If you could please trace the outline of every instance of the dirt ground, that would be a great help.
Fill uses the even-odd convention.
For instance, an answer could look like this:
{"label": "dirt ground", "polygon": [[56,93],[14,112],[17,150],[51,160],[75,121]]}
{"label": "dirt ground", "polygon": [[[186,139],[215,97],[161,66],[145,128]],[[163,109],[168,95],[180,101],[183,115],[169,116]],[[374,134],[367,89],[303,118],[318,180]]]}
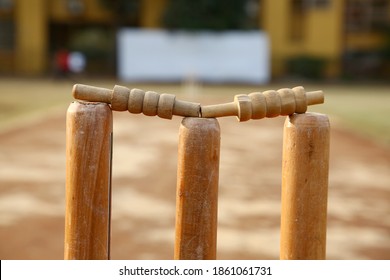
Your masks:
{"label": "dirt ground", "polygon": [[[114,113],[113,199],[112,206],[112,232],[111,253],[112,259],[172,259],[173,253],[177,147],[178,129],[182,118],[176,117],[172,121],[125,113]],[[65,111],[58,111],[37,120],[0,132],[0,259],[63,259],[65,179]],[[218,247],[218,259],[277,259],[279,255],[280,191],[283,116],[278,118],[239,123],[233,118],[220,119],[221,135]],[[390,150],[349,132],[336,123],[332,123],[330,177],[328,212],[327,259],[390,259]]]}

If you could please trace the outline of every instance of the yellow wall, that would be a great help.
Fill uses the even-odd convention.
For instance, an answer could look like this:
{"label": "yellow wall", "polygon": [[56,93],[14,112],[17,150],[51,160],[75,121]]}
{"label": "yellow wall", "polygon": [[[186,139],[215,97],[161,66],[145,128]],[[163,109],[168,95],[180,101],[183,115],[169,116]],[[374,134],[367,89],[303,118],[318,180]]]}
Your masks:
{"label": "yellow wall", "polygon": [[[4,48],[0,48],[0,73],[11,72],[15,71],[14,70],[14,66],[13,68],[14,62],[14,54],[13,43],[9,43],[11,45]],[[0,11],[0,20],[6,22],[12,22],[14,18],[12,9],[5,11]],[[1,33],[0,36],[2,35]]]}
{"label": "yellow wall", "polygon": [[[372,32],[360,33],[344,33],[344,11],[346,0],[329,0],[329,6],[318,8],[312,8],[306,9],[298,15],[293,13],[291,6],[292,0],[260,0],[260,25],[269,35],[271,46],[271,57],[272,73],[274,77],[283,75],[286,71],[286,60],[291,57],[303,54],[323,57],[329,62],[326,71],[327,76],[337,76],[340,72],[340,59],[345,49],[372,49],[379,46],[384,38]],[[69,23],[80,20],[91,24],[99,22],[109,24],[115,16],[99,4],[98,0],[84,0],[85,9],[83,14],[79,16],[70,14],[67,7],[66,0],[15,0],[14,14],[16,30],[15,39],[16,50],[11,54],[1,54],[3,61],[15,61],[14,67],[17,73],[24,73],[37,74],[44,73],[48,67],[48,50],[49,46],[48,33],[48,28],[50,21]],[[169,0],[141,0],[140,27],[149,28],[161,28],[160,19]],[[291,31],[298,31],[299,36],[294,38]],[[13,58],[7,60],[7,55]],[[389,6],[389,19],[390,17],[390,4]]]}
{"label": "yellow wall", "polygon": [[342,42],[342,25],[343,1],[338,0],[338,1],[333,0],[328,7],[309,10],[307,14],[306,37],[306,46],[305,51],[310,54],[324,56],[330,58],[338,56],[341,50]]}
{"label": "yellow wall", "polygon": [[[50,3],[50,15],[53,20],[57,21],[68,22],[72,20],[78,20],[78,18],[82,18],[90,23],[99,22],[110,22],[117,15],[113,15],[111,10],[107,9],[96,0],[83,0],[85,11],[79,16],[70,14],[67,7],[67,0],[48,0]],[[160,17],[164,10],[166,5],[167,0],[141,0],[141,7],[140,26],[147,28],[160,28]],[[126,0],[129,1],[136,1],[134,0]]]}
{"label": "yellow wall", "polygon": [[[323,57],[328,60],[330,66],[326,70],[329,76],[337,75],[338,71],[338,58],[342,49],[342,17],[344,2],[339,0],[331,0],[329,6],[322,8],[312,8],[304,10],[302,14],[298,15],[294,15],[291,9],[291,0],[265,0],[263,3],[263,25],[265,30],[269,35],[271,43],[271,54],[272,72],[273,76],[279,76],[284,74],[286,70],[286,60],[291,57],[304,54]],[[294,39],[291,35],[291,29],[295,21],[302,21],[302,24],[297,26],[302,26],[302,38]]]}
{"label": "yellow wall", "polygon": [[369,50],[376,49],[383,43],[384,39],[381,35],[377,33],[367,32],[364,32],[360,33],[352,33],[347,35],[345,39],[345,45],[346,49],[353,50],[365,50],[363,51]]}
{"label": "yellow wall", "polygon": [[[15,51],[11,54],[0,54],[3,62],[13,62],[15,66],[10,66],[9,63],[0,69],[10,71],[14,68],[16,73],[23,74],[42,74],[46,72],[49,66],[49,55],[48,51],[49,47],[48,30],[50,21],[68,23],[80,21],[90,24],[99,23],[105,23],[109,24],[115,16],[110,10],[106,9],[96,0],[84,0],[84,11],[79,15],[72,15],[67,6],[67,0],[15,0],[15,17],[16,34]],[[142,0],[141,20],[140,27],[155,28],[160,26],[159,18],[164,9],[166,0]]]}
{"label": "yellow wall", "polygon": [[15,19],[16,23],[16,39],[15,62],[15,69],[18,73],[25,74],[40,74],[45,72],[48,63],[47,58],[48,35],[46,17],[47,13],[46,8],[46,0],[31,0],[27,1],[23,0],[18,0],[16,3]]}
{"label": "yellow wall", "polygon": [[270,41],[272,73],[274,76],[282,73],[284,69],[283,62],[286,56],[288,51],[291,47],[287,39],[288,37],[287,31],[286,27],[288,26],[288,16],[289,12],[287,0],[271,1],[273,0],[264,0],[262,7],[263,25],[264,29],[268,34]]}
{"label": "yellow wall", "polygon": [[57,22],[69,22],[73,20],[83,19],[89,22],[107,22],[112,19],[113,16],[110,10],[105,9],[98,1],[94,0],[83,0],[84,8],[83,12],[79,15],[72,15],[69,11],[67,4],[67,0],[49,0],[50,10],[50,15],[51,19]]}
{"label": "yellow wall", "polygon": [[166,0],[142,0],[140,23],[141,26],[145,28],[160,28],[161,24],[160,20],[166,6]]}
{"label": "yellow wall", "polygon": [[343,17],[344,5],[343,1],[337,0],[332,0],[328,7],[309,10],[307,16],[306,44],[304,50],[308,54],[325,58],[327,62],[326,74],[329,76],[337,76],[340,71],[339,59],[343,50]]}
{"label": "yellow wall", "polygon": [[49,3],[49,9],[50,17],[56,20],[57,21],[65,22],[71,19],[66,6],[66,0],[51,0]]}

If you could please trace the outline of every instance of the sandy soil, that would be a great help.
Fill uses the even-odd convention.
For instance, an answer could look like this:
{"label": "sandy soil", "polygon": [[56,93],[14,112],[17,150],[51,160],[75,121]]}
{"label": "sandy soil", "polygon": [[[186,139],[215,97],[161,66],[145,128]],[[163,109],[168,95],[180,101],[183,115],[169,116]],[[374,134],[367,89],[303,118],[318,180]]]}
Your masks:
{"label": "sandy soil", "polygon": [[[114,113],[113,201],[112,218],[112,259],[171,259],[173,254],[177,145],[178,129],[181,119],[176,117],[171,121],[125,113]],[[65,176],[65,112],[61,111],[36,121],[0,133],[0,259],[63,259]],[[239,123],[233,118],[221,119],[221,146],[218,251],[218,259],[277,259],[279,254],[280,187],[283,116],[279,118]],[[334,123],[331,138],[331,163],[329,193],[327,259],[390,259],[390,150],[353,134]]]}

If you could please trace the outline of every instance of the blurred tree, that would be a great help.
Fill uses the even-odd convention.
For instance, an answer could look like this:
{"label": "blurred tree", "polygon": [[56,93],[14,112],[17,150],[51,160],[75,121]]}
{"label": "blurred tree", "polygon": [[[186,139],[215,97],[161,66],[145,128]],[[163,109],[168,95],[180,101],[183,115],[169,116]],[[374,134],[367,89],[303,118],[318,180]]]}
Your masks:
{"label": "blurred tree", "polygon": [[243,29],[247,29],[248,27],[246,17],[247,19],[247,7],[248,1],[238,0],[201,0],[197,1],[189,0],[170,0],[163,18],[163,24],[166,28],[171,29],[203,30],[207,29],[212,30]]}
{"label": "blurred tree", "polygon": [[140,0],[99,0],[101,5],[107,9],[112,11],[115,15],[114,20],[115,20],[114,24],[117,26],[121,26],[125,25],[136,26],[138,25],[138,19],[141,2]]}
{"label": "blurred tree", "polygon": [[139,26],[139,13],[141,5],[141,0],[98,0],[101,7],[110,11],[114,15],[110,24],[106,28],[100,26],[87,30],[80,35],[78,39],[73,45],[79,44],[84,44],[84,50],[79,47],[78,50],[83,50],[88,59],[87,70],[97,72],[103,72],[108,70],[108,72],[115,73],[117,66],[117,60],[116,56],[117,44],[116,35],[119,29],[123,27],[135,27]]}

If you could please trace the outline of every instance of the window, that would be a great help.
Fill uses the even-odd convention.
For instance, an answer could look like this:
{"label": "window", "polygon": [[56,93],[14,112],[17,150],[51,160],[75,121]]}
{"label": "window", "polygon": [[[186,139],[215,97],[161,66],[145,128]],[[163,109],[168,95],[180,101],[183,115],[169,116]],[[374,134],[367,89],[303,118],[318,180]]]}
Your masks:
{"label": "window", "polygon": [[304,1],[302,0],[293,0],[289,3],[291,3],[290,10],[290,15],[289,17],[290,19],[288,23],[289,24],[288,31],[289,29],[290,39],[293,41],[300,41],[304,39],[304,33],[305,27],[304,29],[305,22],[304,17],[305,19],[304,13],[305,15],[304,6]]}
{"label": "window", "polygon": [[15,30],[14,23],[11,19],[1,19],[0,17],[0,31],[1,29],[0,36],[0,51],[12,51],[14,48],[14,34]]}
{"label": "window", "polygon": [[14,3],[13,2],[15,1],[11,0],[0,0],[0,11],[10,12],[13,8]]}
{"label": "window", "polygon": [[345,23],[346,31],[351,32],[370,31],[374,31],[380,29],[384,26],[389,24],[389,18],[388,14],[390,1],[384,0],[348,0],[347,2],[345,18]]}
{"label": "window", "polygon": [[330,0],[305,0],[305,8],[325,8],[329,6],[330,2]]}
{"label": "window", "polygon": [[70,14],[74,16],[78,16],[83,14],[85,9],[85,6],[84,1],[80,0],[68,0],[67,3],[67,8]]}
{"label": "window", "polygon": [[251,28],[255,29],[259,28],[259,17],[260,5],[259,0],[247,0],[245,4],[245,12],[246,18],[245,27],[250,29]]}

